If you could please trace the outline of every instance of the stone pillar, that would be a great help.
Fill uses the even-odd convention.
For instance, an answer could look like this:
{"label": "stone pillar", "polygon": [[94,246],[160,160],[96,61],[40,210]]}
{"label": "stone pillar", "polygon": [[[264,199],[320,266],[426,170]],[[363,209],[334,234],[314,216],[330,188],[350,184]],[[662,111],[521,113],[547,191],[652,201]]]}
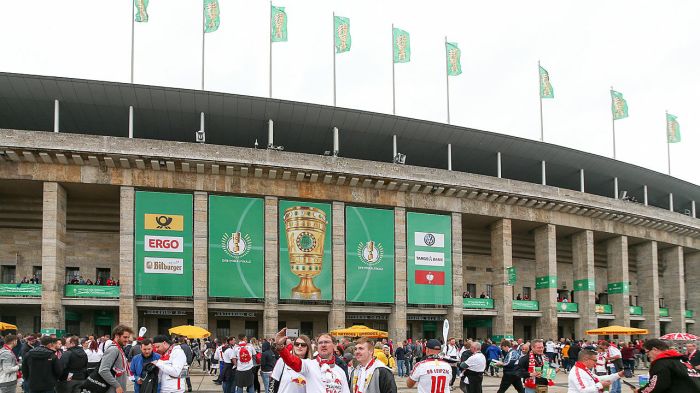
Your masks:
{"label": "stone pillar", "polygon": [[660,337],[659,308],[659,301],[660,294],[659,285],[658,250],[656,241],[648,241],[635,247],[637,263],[637,283],[639,304],[642,308],[644,319],[639,327],[649,330],[649,337]]}
{"label": "stone pillar", "polygon": [[67,206],[67,193],[61,185],[55,182],[44,182],[43,187],[42,249],[42,288],[41,311],[41,328],[64,330],[65,326],[64,310],[62,304],[62,300],[64,287],[65,269],[66,216]]}
{"label": "stone pillar", "polygon": [[193,259],[193,276],[194,286],[193,290],[194,310],[194,324],[208,330],[209,315],[208,310],[208,194],[205,192],[194,192],[194,209],[193,248],[194,252]]}
{"label": "stone pillar", "polygon": [[328,330],[340,329],[345,327],[345,259],[345,204],[342,202],[332,202],[332,244],[332,298],[331,309],[328,318]]}
{"label": "stone pillar", "polygon": [[[695,285],[687,285],[686,290],[687,308],[694,312],[693,320],[700,319],[699,314],[700,316],[700,285],[696,285],[700,280],[700,252],[696,252],[691,254],[686,255],[686,265],[689,268],[685,271],[686,275],[685,278],[686,282],[690,283]],[[700,334],[700,327],[697,322],[696,323],[687,325],[689,327],[688,332],[696,335]]]}
{"label": "stone pillar", "polygon": [[492,224],[491,229],[491,252],[493,272],[493,291],[494,307],[498,314],[495,318],[493,325],[493,335],[513,336],[513,313],[512,309],[513,293],[513,287],[508,285],[508,276],[506,269],[512,266],[512,224],[510,219],[501,219]]}
{"label": "stone pillar", "polygon": [[[608,295],[609,302],[612,306],[615,318],[611,325],[630,326],[629,297],[629,277],[628,254],[628,240],[626,236],[619,236],[606,241],[607,265]],[[617,293],[611,293],[611,284],[615,285],[617,282],[621,289],[612,291]],[[629,341],[629,336],[623,336],[624,341]]]}
{"label": "stone pillar", "polygon": [[406,224],[406,212],[405,208],[398,207],[394,209],[395,217],[394,223],[395,239],[395,302],[392,307],[392,311],[389,317],[389,336],[392,337],[394,342],[406,340],[407,336],[407,283],[406,285],[407,275]]}
{"label": "stone pillar", "polygon": [[556,226],[551,224],[546,225],[536,228],[534,232],[536,268],[536,287],[537,299],[539,303],[539,308],[542,313],[542,317],[538,318],[536,322],[537,330],[537,336],[546,339],[556,340],[558,331],[557,302],[556,303],[558,282],[557,273],[556,244]]}
{"label": "stone pillar", "polygon": [[580,318],[574,321],[575,329],[576,339],[584,339],[588,330],[597,328],[597,316],[595,312],[595,287],[594,252],[594,241],[593,232],[589,230],[585,230],[572,235],[572,249],[573,269],[575,301],[578,305]]}
{"label": "stone pillar", "polygon": [[447,318],[450,324],[450,336],[458,338],[463,338],[463,300],[462,295],[464,288],[462,266],[462,217],[461,213],[452,213],[451,220],[452,229],[451,233],[452,241],[452,254],[453,298],[453,304],[448,310]]}
{"label": "stone pillar", "polygon": [[685,301],[686,297],[685,292],[684,265],[684,254],[682,246],[673,246],[664,253],[665,268],[664,273],[664,297],[666,305],[669,310],[669,316],[672,320],[668,326],[668,332],[686,332],[685,313]]}
{"label": "stone pillar", "polygon": [[119,248],[120,256],[119,276],[120,284],[119,315],[119,323],[132,327],[136,332],[138,328],[137,310],[135,305],[134,290],[134,227],[135,191],[133,187],[123,186],[120,189],[120,244]]}
{"label": "stone pillar", "polygon": [[278,252],[278,213],[278,197],[267,196],[265,199],[265,206],[264,217],[265,223],[264,276],[265,284],[264,288],[265,297],[264,301],[265,307],[263,314],[264,321],[263,326],[264,337],[274,337],[279,330],[278,327],[279,269]]}

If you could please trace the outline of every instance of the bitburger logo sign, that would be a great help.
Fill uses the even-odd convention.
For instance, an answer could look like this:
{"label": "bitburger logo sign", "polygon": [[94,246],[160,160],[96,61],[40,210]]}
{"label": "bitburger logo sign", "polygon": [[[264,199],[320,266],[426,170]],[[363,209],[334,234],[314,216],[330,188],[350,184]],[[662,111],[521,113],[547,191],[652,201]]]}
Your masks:
{"label": "bitburger logo sign", "polygon": [[146,273],[163,274],[183,274],[183,259],[179,258],[166,258],[146,257],[144,260],[144,270]]}

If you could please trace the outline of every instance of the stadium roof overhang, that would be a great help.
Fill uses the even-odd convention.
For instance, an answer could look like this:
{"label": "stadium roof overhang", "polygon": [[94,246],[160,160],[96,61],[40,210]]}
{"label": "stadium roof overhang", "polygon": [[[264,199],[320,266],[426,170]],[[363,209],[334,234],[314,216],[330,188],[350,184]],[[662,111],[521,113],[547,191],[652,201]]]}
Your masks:
{"label": "stadium roof overhang", "polygon": [[619,189],[642,202],[646,184],[649,205],[669,209],[669,193],[673,193],[675,211],[683,213],[695,201],[700,202],[700,187],[664,174],[612,159],[560,146],[484,131],[385,114],[299,102],[205,91],[100,81],[5,73],[0,73],[0,128],[43,131],[53,131],[54,100],[60,101],[60,132],[112,136],[128,136],[128,107],[134,106],[134,136],[138,138],[190,142],[194,142],[194,132],[199,129],[200,113],[206,113],[206,139],[209,144],[251,147],[257,139],[261,146],[267,145],[268,118],[274,121],[274,142],[288,151],[321,155],[333,147],[332,127],[340,129],[340,156],[375,161],[392,162],[392,136],[397,135],[398,151],[407,155],[407,163],[418,166],[447,169],[447,145],[452,144],[452,170],[493,176],[497,174],[497,154],[501,152],[502,178],[541,183],[541,162],[546,161],[547,185],[580,190],[580,169],[584,169],[586,193],[614,197],[614,178],[618,177]]}

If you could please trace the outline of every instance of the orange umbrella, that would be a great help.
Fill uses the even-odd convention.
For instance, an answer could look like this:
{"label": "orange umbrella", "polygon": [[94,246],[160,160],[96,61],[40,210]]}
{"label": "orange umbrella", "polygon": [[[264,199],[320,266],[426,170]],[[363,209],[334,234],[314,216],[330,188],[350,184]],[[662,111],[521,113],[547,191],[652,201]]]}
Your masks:
{"label": "orange umbrella", "polygon": [[611,326],[595,329],[585,331],[587,335],[645,335],[649,334],[649,331],[645,329],[641,329],[630,327],[625,327],[615,325]]}

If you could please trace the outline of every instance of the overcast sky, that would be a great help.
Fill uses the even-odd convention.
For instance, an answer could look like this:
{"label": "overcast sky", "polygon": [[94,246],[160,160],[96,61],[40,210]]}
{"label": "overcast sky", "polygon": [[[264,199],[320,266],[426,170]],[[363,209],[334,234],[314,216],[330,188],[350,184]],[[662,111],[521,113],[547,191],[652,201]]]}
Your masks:
{"label": "overcast sky", "polygon": [[[616,122],[618,159],[667,174],[664,110],[679,116],[683,142],[671,145],[672,175],[700,185],[700,36],[700,0],[653,1],[471,1],[279,0],[273,4],[286,7],[289,20],[289,42],[273,44],[273,97],[332,105],[332,13],[351,18],[352,51],[337,55],[337,106],[391,113],[391,23],[411,33],[412,62],[396,65],[397,115],[446,122],[444,36],[461,47],[463,75],[450,78],[452,124],[534,139],[540,139],[537,60],[549,71],[556,98],[544,101],[545,141],[606,156],[613,156],[609,86],[623,93],[628,102],[630,117]],[[0,1],[0,71],[126,82],[130,79],[131,5],[130,0],[103,0],[84,2],[58,0]],[[199,89],[201,76],[202,0],[150,0],[148,23],[135,24],[135,83]],[[257,96],[268,96],[269,2],[254,0],[220,0],[221,25],[218,31],[206,35],[206,90]]]}

